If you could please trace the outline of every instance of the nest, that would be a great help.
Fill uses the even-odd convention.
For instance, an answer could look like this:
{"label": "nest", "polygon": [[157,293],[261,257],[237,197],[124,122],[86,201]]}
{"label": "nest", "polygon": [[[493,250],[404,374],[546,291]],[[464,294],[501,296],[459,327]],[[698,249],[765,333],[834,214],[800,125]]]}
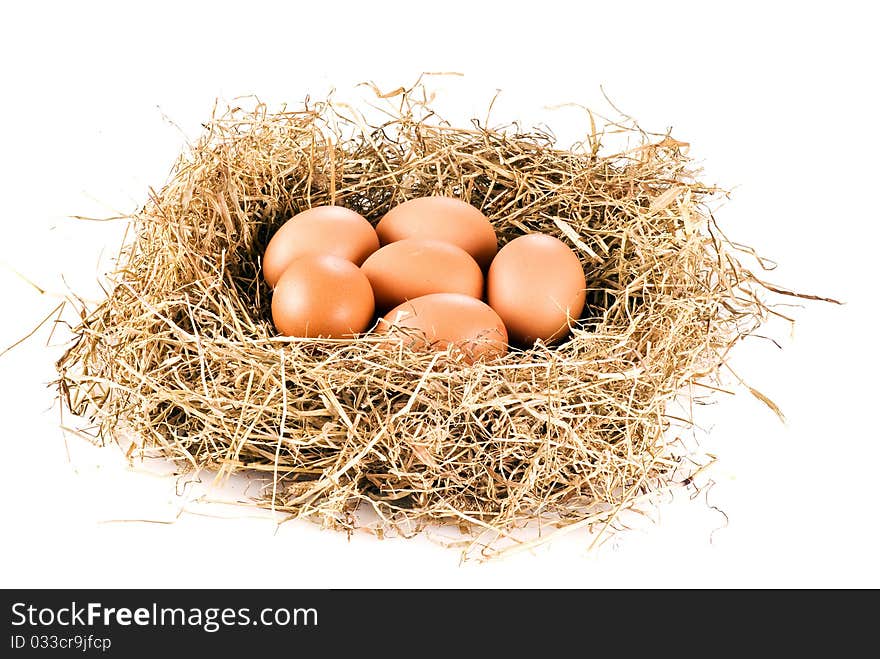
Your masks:
{"label": "nest", "polygon": [[[706,203],[719,191],[700,182],[683,144],[667,135],[646,134],[633,123],[609,122],[599,129],[592,114],[584,142],[563,150],[548,130],[449,126],[411,88],[392,97],[382,121],[370,123],[358,110],[328,100],[274,113],[258,102],[214,116],[201,139],[180,156],[167,183],[132,217],[133,235],[125,244],[106,299],[95,308],[82,310],[72,343],[58,363],[60,396],[69,409],[93,422],[99,442],[134,437],[128,453],[172,460],[183,470],[213,470],[221,477],[241,471],[263,475],[266,489],[254,503],[339,529],[411,536],[433,525],[454,524],[485,554],[522,541],[516,534],[538,522],[568,529],[609,522],[641,496],[667,487],[681,476],[681,457],[675,453],[669,402],[713,380],[731,347],[765,320],[764,284],[736,258],[743,251],[723,238]],[[518,235],[538,231],[558,236],[579,255],[588,277],[586,310],[565,343],[513,351],[494,361],[467,365],[455,354],[384,350],[368,337],[351,341],[277,337],[269,311],[270,293],[261,278],[260,257],[273,231],[292,215],[320,203],[348,206],[375,223],[391,207],[415,196],[454,195],[480,208],[493,221],[501,246]],[[630,147],[605,154],[610,138],[630,140]]]}

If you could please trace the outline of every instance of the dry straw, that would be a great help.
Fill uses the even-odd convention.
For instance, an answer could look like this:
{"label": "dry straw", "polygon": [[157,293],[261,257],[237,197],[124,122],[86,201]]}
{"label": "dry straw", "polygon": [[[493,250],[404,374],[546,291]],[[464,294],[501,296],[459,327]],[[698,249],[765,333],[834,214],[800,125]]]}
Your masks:
{"label": "dry straw", "polygon": [[[701,183],[678,140],[642,132],[634,123],[608,122],[600,129],[589,114],[589,137],[571,149],[559,149],[550,133],[515,128],[452,127],[436,117],[421,85],[384,96],[386,119],[371,126],[358,110],[328,100],[274,113],[254,100],[248,109],[234,107],[209,122],[202,138],[180,157],[167,184],[133,217],[134,236],[125,246],[107,298],[93,310],[83,309],[72,345],[58,362],[60,395],[68,408],[94,422],[100,442],[134,436],[130,454],[166,457],[182,469],[264,473],[267,487],[257,504],[336,528],[411,536],[431,525],[454,524],[473,539],[467,550],[481,556],[546,539],[548,523],[565,530],[607,524],[641,496],[670,486],[680,461],[670,446],[668,403],[697,384],[710,386],[731,347],[773,312],[760,300],[765,285],[741,264],[704,204],[717,191]],[[558,346],[511,352],[497,361],[466,366],[454,355],[385,351],[368,339],[332,341],[278,338],[269,318],[269,292],[260,277],[260,256],[272,232],[291,215],[314,205],[336,203],[356,210],[375,223],[392,206],[412,197],[433,194],[456,195],[481,209],[492,220],[502,244],[522,233],[540,231],[557,235],[577,251],[588,274],[588,306],[569,340]],[[631,149],[603,154],[603,142],[612,135],[634,138]],[[545,530],[524,540],[517,530],[538,520]]]}

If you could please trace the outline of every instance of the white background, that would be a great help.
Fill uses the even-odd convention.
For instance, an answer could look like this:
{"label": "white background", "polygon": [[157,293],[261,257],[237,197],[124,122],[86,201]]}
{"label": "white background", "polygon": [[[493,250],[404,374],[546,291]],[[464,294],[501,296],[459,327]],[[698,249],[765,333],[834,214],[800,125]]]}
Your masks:
{"label": "white background", "polygon": [[[62,433],[51,387],[58,348],[46,349],[46,330],[0,359],[0,506],[0,587],[109,586],[385,587],[390,586],[880,586],[877,374],[878,130],[876,18],[863,2],[808,3],[452,2],[434,3],[150,2],[132,10],[122,3],[16,3],[5,8],[0,34],[0,120],[0,287],[3,303],[0,348],[21,338],[70,291],[97,300],[97,280],[121,236],[122,224],[74,221],[70,215],[102,216],[130,212],[143,203],[148,186],[160,187],[187,136],[194,139],[216,100],[254,93],[270,103],[322,97],[332,86],[348,95],[359,81],[372,80],[385,90],[412,83],[421,71],[458,71],[465,78],[436,78],[440,107],[452,118],[482,115],[496,89],[502,89],[494,120],[547,121],[567,143],[586,132],[582,113],[544,107],[574,101],[611,113],[599,88],[643,125],[691,142],[709,181],[734,188],[733,198],[716,212],[728,235],[779,261],[773,281],[847,301],[844,307],[813,303],[788,310],[798,318],[793,333],[783,326],[770,327],[785,349],[755,338],[744,343],[734,357],[737,372],[783,407],[785,426],[748,394],[723,398],[705,412],[706,446],[718,456],[711,492],[692,501],[683,492],[635,530],[617,535],[590,553],[585,535],[573,534],[538,550],[485,564],[458,564],[458,553],[425,539],[378,541],[362,535],[353,538],[298,522],[279,526],[258,511],[193,503],[205,488],[127,464],[115,447],[100,449]],[[47,290],[41,296],[21,275]],[[728,523],[708,504],[724,509]]]}

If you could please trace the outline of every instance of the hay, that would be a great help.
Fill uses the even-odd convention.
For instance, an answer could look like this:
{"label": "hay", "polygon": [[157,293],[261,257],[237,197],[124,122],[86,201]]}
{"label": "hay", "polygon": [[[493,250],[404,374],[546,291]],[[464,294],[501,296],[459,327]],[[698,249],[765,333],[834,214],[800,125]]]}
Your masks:
{"label": "hay", "polygon": [[[437,118],[418,87],[395,95],[386,108],[395,108],[381,125],[369,125],[361,113],[329,100],[275,113],[255,101],[250,109],[232,108],[209,122],[202,138],[180,157],[167,184],[133,217],[134,238],[127,242],[106,300],[93,310],[83,310],[70,347],[58,363],[60,393],[68,409],[93,421],[99,441],[135,436],[130,454],[167,458],[183,469],[262,472],[268,481],[259,504],[339,529],[411,536],[432,525],[453,523],[477,540],[471,547],[491,553],[517,542],[516,530],[537,520],[567,529],[608,522],[640,496],[672,485],[680,460],[670,446],[668,403],[718,373],[730,348],[772,313],[761,299],[764,284],[742,265],[705,205],[717,190],[700,182],[681,142],[612,121],[570,150],[558,148],[549,132],[450,126]],[[259,257],[273,231],[293,214],[314,205],[334,203],[350,207],[375,222],[391,207],[412,197],[438,193],[461,197],[481,209],[494,223],[501,243],[528,231],[556,234],[578,252],[588,276],[588,301],[579,326],[563,345],[512,352],[497,361],[466,366],[453,355],[382,350],[371,339],[328,341],[277,337],[270,322],[269,293],[261,279]],[[633,147],[606,155],[604,140],[632,137]]]}

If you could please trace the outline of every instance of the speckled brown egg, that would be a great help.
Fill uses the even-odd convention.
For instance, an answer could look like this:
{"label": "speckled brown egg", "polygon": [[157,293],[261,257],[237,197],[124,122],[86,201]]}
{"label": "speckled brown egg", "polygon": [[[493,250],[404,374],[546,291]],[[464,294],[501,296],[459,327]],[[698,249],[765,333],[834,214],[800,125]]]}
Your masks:
{"label": "speckled brown egg", "polygon": [[434,240],[416,239],[404,239],[384,246],[367,258],[361,267],[372,285],[377,310],[381,313],[408,300],[434,293],[458,293],[480,299],[483,293],[483,274],[478,264],[468,253],[453,244]]}
{"label": "speckled brown egg", "polygon": [[372,290],[366,277],[356,265],[341,257],[324,254],[308,254],[295,259],[280,277],[273,292],[271,304],[272,317],[276,328],[283,335],[300,337],[347,338],[366,330],[371,323],[374,312],[374,302]]}
{"label": "speckled brown egg", "polygon": [[578,319],[583,310],[586,292],[585,274],[577,255],[561,241],[549,235],[536,233],[518,237],[503,247],[492,262],[487,278],[487,301],[504,321],[512,341],[527,347],[531,347],[538,338],[548,343],[560,340],[569,333],[569,321]]}
{"label": "speckled brown egg", "polygon": [[418,238],[436,240],[453,244],[461,248],[471,255],[481,268],[486,269],[497,252],[497,238],[493,227],[487,217],[477,208],[457,198],[442,196],[432,196],[412,199],[392,208],[379,222],[375,228],[381,243],[385,245],[408,238]]}
{"label": "speckled brown egg", "polygon": [[352,210],[339,206],[318,206],[294,215],[276,231],[266,248],[263,260],[264,280],[273,288],[288,265],[298,257],[307,254],[330,254],[350,261],[358,266],[372,253],[379,248],[379,240],[373,227],[364,217]]}
{"label": "speckled brown egg", "polygon": [[391,310],[381,318],[377,327],[377,332],[388,336],[390,341],[401,341],[414,350],[446,350],[452,345],[459,350],[467,363],[502,355],[506,353],[508,336],[504,324],[498,314],[482,301],[469,296],[455,293],[435,293],[412,299]]}

